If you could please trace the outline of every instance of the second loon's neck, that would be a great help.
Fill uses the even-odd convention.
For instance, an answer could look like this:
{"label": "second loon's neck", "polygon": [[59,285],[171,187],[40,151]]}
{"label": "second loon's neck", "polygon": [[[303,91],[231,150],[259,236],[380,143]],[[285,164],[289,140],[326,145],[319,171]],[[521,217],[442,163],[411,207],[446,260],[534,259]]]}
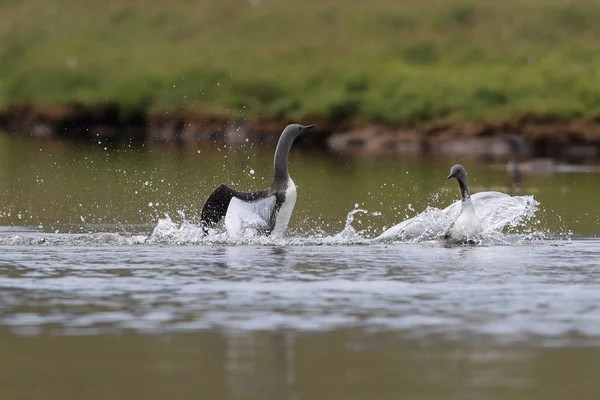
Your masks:
{"label": "second loon's neck", "polygon": [[466,180],[459,179],[458,181],[461,193],[461,197],[463,202],[468,199],[470,199],[470,197],[468,187]]}

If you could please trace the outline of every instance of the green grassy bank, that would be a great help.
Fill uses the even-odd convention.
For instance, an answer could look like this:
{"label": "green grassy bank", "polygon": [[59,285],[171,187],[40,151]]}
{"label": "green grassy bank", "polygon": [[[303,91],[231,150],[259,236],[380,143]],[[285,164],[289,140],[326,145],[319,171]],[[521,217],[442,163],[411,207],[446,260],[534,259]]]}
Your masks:
{"label": "green grassy bank", "polygon": [[547,114],[568,119],[600,115],[600,2],[589,0],[301,0],[0,0],[0,103],[4,105],[28,103],[40,108],[75,102],[90,104],[115,101],[126,106],[143,105],[155,110],[185,109],[206,114],[243,116],[249,119],[288,117],[298,118],[319,117],[334,120],[354,119],[364,122],[406,123],[435,119],[457,122],[508,119],[525,112]]}

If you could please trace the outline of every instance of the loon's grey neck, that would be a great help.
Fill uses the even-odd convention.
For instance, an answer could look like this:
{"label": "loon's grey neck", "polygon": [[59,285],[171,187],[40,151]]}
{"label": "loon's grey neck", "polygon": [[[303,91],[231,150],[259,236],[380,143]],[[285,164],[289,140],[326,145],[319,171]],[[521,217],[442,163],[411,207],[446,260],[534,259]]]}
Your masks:
{"label": "loon's grey neck", "polygon": [[289,179],[288,166],[288,158],[290,150],[296,135],[292,133],[284,132],[277,145],[274,158],[274,171],[272,188],[285,188]]}
{"label": "loon's grey neck", "polygon": [[461,178],[457,178],[461,192],[461,197],[463,202],[468,199],[470,198],[467,182],[467,178],[459,177]]}

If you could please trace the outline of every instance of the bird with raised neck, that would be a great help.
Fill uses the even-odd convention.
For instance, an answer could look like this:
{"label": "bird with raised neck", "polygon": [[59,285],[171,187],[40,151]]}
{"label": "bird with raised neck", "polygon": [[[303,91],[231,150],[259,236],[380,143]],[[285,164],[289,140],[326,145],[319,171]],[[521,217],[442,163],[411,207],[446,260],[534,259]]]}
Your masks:
{"label": "bird with raised neck", "polygon": [[290,124],[283,131],[278,142],[275,152],[273,170],[273,180],[271,186],[267,189],[251,192],[240,192],[221,184],[215,188],[204,204],[201,215],[201,224],[204,234],[208,234],[209,230],[225,217],[225,226],[229,236],[239,236],[243,231],[250,229],[260,234],[278,236],[282,236],[287,228],[297,198],[296,187],[288,172],[288,156],[294,140],[302,133],[313,127],[312,125],[305,126],[297,124]]}
{"label": "bird with raised neck", "polygon": [[477,235],[482,232],[482,226],[476,214],[469,192],[467,180],[467,175],[466,171],[462,165],[456,164],[451,169],[447,179],[454,178],[458,181],[461,194],[461,209],[459,214],[446,231],[443,238],[455,242],[472,242]]}

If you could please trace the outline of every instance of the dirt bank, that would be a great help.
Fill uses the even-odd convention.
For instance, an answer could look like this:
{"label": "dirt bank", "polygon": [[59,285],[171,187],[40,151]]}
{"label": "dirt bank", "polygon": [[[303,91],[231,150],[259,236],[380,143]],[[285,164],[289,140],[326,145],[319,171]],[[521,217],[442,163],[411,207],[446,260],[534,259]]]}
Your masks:
{"label": "dirt bank", "polygon": [[317,125],[312,134],[301,137],[298,142],[299,146],[312,147],[350,154],[422,154],[502,159],[510,157],[510,148],[507,137],[516,138],[521,144],[522,154],[526,157],[546,157],[575,162],[591,162],[600,160],[600,119],[562,120],[554,118],[527,114],[516,120],[490,123],[442,124],[432,122],[414,126],[396,126],[312,120],[308,121],[262,120],[251,122],[179,112],[154,113],[141,109],[122,109],[117,103],[91,107],[72,105],[40,110],[27,106],[12,106],[0,111],[0,129],[12,134],[43,138],[57,138],[81,141],[89,141],[99,139],[116,143],[129,142],[162,141],[183,144],[202,142],[225,142],[234,145],[247,139],[262,143],[275,143],[283,127],[291,121]]}

